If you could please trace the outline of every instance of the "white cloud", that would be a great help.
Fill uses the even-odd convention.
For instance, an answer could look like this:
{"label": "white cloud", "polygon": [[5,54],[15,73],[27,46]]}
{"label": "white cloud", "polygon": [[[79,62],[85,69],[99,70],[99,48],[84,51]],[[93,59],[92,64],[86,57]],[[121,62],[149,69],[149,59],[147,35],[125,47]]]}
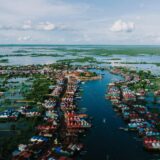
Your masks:
{"label": "white cloud", "polygon": [[24,36],[22,37],[18,37],[18,41],[26,41],[31,40],[31,36]]}
{"label": "white cloud", "polygon": [[40,23],[34,27],[36,28],[34,29],[47,31],[56,30],[54,29],[58,28],[58,25],[56,28],[56,25],[52,23],[48,22],[44,22]]}
{"label": "white cloud", "polygon": [[120,20],[119,20],[115,22],[114,23],[110,29],[111,31],[116,32],[130,32],[134,31],[135,27],[135,24],[132,22],[127,22]]}
{"label": "white cloud", "polygon": [[23,23],[25,24],[22,25],[22,29],[26,30],[31,29],[32,29],[32,24],[31,20],[29,20]]}
{"label": "white cloud", "polygon": [[56,25],[53,23],[46,21],[48,22],[40,22],[36,24],[33,24],[30,20],[28,21],[27,21],[22,24],[17,25],[13,26],[14,25],[7,25],[9,26],[5,25],[0,25],[0,30],[21,30],[19,31],[24,30],[32,30],[37,31],[35,30],[40,31],[52,31],[57,29],[58,30],[62,30],[66,29],[66,26],[62,25],[64,24],[60,25]]}
{"label": "white cloud", "polygon": [[[139,44],[139,39],[142,39],[143,43],[152,43],[160,39],[156,37],[145,38],[145,35],[151,32],[156,35],[159,33],[160,29],[159,30],[160,22],[156,20],[160,18],[160,11],[157,4],[150,2],[145,2],[145,5],[137,0],[131,2],[126,0],[120,4],[113,2],[104,1],[104,3],[92,2],[88,1],[58,0],[0,0],[0,43],[28,43],[26,42],[35,43],[51,43],[55,44],[60,43],[68,43],[72,44],[77,43],[78,44],[90,43],[94,44],[99,43],[106,44],[110,43],[115,44],[123,44],[127,43]],[[135,23],[137,28],[135,32],[135,30]],[[121,33],[119,34],[114,34],[116,32]],[[125,34],[131,32],[131,34]],[[31,35],[31,39],[28,35]]]}

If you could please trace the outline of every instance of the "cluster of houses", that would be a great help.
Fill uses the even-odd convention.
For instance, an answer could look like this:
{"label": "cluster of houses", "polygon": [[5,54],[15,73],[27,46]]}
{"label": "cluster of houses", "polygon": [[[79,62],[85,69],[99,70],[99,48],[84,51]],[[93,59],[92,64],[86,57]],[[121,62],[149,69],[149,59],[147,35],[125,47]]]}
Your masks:
{"label": "cluster of houses", "polygon": [[154,91],[156,92],[154,93],[156,96],[160,96],[160,90],[156,90],[158,91]]}
{"label": "cluster of houses", "polygon": [[37,111],[39,110],[30,106],[21,106],[21,107],[17,109],[14,109],[10,108],[12,109],[7,109],[4,111],[0,112],[0,121],[6,122],[7,121],[15,121],[19,119],[21,117],[28,117],[28,118],[32,117],[36,117],[41,116],[41,112]]}
{"label": "cluster of houses", "polygon": [[122,86],[121,88],[123,99],[126,101],[131,101],[129,100],[136,101],[136,97],[134,92],[130,90],[127,86]]}
{"label": "cluster of houses", "polygon": [[83,149],[83,144],[79,142],[78,135],[86,130],[86,129],[91,127],[91,124],[87,120],[88,116],[85,114],[77,113],[76,110],[75,99],[76,101],[76,95],[78,91],[79,86],[79,82],[76,78],[71,76],[66,76],[62,71],[56,78],[57,82],[55,86],[50,87],[51,91],[47,98],[42,105],[44,108],[44,112],[40,114],[40,113],[36,112],[32,112],[31,108],[27,107],[20,107],[19,112],[27,117],[32,117],[41,116],[43,122],[35,127],[35,134],[29,140],[27,144],[19,144],[16,150],[12,154],[12,160],[28,160],[32,159],[47,160],[71,160],[76,157],[79,152]]}
{"label": "cluster of houses", "polygon": [[12,153],[12,159],[15,160],[20,160],[25,159],[23,160],[38,159],[48,159],[50,158],[55,159],[57,158],[51,155],[47,158],[45,158],[46,154],[47,154],[48,150],[51,150],[51,146],[55,145],[57,145],[53,143],[55,139],[55,137],[56,131],[59,125],[59,115],[56,108],[55,108],[57,103],[56,98],[56,97],[60,97],[60,94],[62,94],[62,89],[60,88],[63,88],[62,84],[57,84],[52,90],[52,96],[49,96],[49,98],[45,100],[43,104],[42,105],[44,108],[44,113],[40,115],[36,112],[29,110],[25,107],[21,108],[21,113],[27,116],[32,117],[41,116],[42,119],[43,117],[42,123],[35,127],[35,135],[34,135],[29,139],[28,144],[19,144],[18,148]]}
{"label": "cluster of houses", "polygon": [[61,108],[64,112],[65,121],[67,129],[79,129],[90,128],[91,126],[91,124],[87,122],[86,117],[87,119],[87,115],[74,112],[76,111],[76,105],[74,103],[76,96],[76,94],[78,90],[78,85],[79,81],[74,77],[69,77],[68,79],[68,83],[66,91],[64,96],[63,96],[61,104],[64,104],[60,106],[62,107]]}
{"label": "cluster of houses", "polygon": [[69,69],[65,66],[60,65],[55,68],[51,65],[41,66],[43,65],[29,65],[27,66],[0,66],[0,74],[10,78],[13,77],[31,77],[34,75],[45,74],[48,78],[52,78],[56,79],[56,85],[49,86],[50,92],[46,97],[47,97],[42,104],[43,111],[36,107],[26,105],[26,106],[17,107],[16,109],[8,109],[0,113],[0,120],[6,121],[10,121],[17,120],[21,117],[31,118],[36,119],[34,118],[39,117],[40,121],[38,125],[34,127],[35,131],[26,144],[19,144],[12,154],[12,160],[24,160],[37,159],[44,160],[48,159],[63,160],[70,160],[76,157],[78,152],[79,154],[83,148],[83,144],[79,140],[79,134],[84,132],[92,126],[88,121],[88,115],[77,112],[77,107],[75,102],[78,98],[82,98],[78,95],[79,87],[79,83],[83,77],[85,81],[95,76],[97,79],[97,75],[94,75],[86,70],[92,66],[86,66],[77,68],[73,66]]}
{"label": "cluster of houses", "polygon": [[0,112],[0,121],[15,121],[19,118],[20,114],[21,113],[12,109],[8,109],[2,112]]}
{"label": "cluster of houses", "polygon": [[[127,128],[123,128],[124,130],[131,131],[135,131],[137,132],[139,136],[143,138],[143,145],[146,150],[151,151],[160,151],[160,130],[159,126],[160,122],[160,118],[158,114],[150,112],[147,107],[146,107],[141,104],[139,104],[136,97],[139,95],[140,96],[144,95],[144,91],[143,93],[137,95],[136,93],[132,91],[128,88],[128,84],[135,83],[135,81],[133,81],[133,78],[132,79],[124,73],[125,76],[124,81],[121,81],[109,84],[108,91],[106,94],[106,98],[108,98],[112,103],[115,111],[120,113],[123,118],[127,124],[128,126]],[[113,73],[121,73],[122,76],[122,74],[118,69],[113,71],[115,72]],[[136,76],[136,80],[137,84],[140,79],[140,78]],[[134,76],[132,74],[130,77]]]}

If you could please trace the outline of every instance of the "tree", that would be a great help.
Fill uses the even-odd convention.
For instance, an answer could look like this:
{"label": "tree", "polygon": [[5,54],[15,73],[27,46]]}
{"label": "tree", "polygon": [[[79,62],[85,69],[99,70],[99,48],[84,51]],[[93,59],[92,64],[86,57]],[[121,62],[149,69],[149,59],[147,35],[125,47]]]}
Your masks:
{"label": "tree", "polygon": [[29,99],[31,99],[37,102],[43,102],[45,95],[49,93],[49,86],[51,83],[51,81],[47,79],[43,78],[45,79],[39,79],[41,78],[37,79],[33,82],[33,84],[32,89],[30,93],[25,96]]}

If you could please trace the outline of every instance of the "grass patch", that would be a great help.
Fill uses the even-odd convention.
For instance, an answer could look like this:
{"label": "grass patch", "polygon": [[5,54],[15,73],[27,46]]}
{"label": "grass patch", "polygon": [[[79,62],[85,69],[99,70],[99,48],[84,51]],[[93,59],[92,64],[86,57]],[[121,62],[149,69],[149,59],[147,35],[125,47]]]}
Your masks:
{"label": "grass patch", "polygon": [[109,60],[121,60],[121,58],[109,58],[111,59],[106,59]]}
{"label": "grass patch", "polygon": [[95,58],[91,57],[83,57],[83,58],[69,59],[57,60],[57,62],[64,63],[76,63],[74,62],[81,63],[89,62],[92,63],[97,63],[97,60]]}
{"label": "grass patch", "polygon": [[10,61],[7,59],[0,59],[0,63],[8,63]]}

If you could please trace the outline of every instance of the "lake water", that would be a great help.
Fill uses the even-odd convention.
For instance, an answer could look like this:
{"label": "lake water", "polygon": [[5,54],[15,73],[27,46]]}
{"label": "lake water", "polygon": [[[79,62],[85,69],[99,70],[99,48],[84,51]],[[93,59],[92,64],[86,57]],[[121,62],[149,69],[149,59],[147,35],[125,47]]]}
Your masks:
{"label": "lake water", "polygon": [[[8,59],[8,63],[0,63],[0,65],[21,65],[42,64],[49,64],[54,63],[58,60],[68,59],[72,58],[73,59],[87,56],[96,58],[98,62],[141,62],[154,63],[158,63],[160,62],[160,46],[122,46],[114,45],[116,46],[102,45],[1,45],[0,48],[0,56],[4,55],[0,59]],[[160,67],[157,66],[152,64],[127,64],[127,67],[128,66],[141,69],[150,70],[155,74],[159,74],[160,72]],[[108,56],[102,56],[102,53],[107,53],[109,50],[109,53],[116,51],[116,54],[108,54]],[[134,53],[139,53],[139,55],[131,56],[127,53],[133,52],[134,49]],[[45,56],[44,54],[53,55],[57,55],[55,56]],[[119,60],[112,60],[112,58],[119,58]],[[145,55],[142,53],[147,53],[145,52],[150,53]],[[35,56],[31,56],[32,54],[37,55],[35,58]],[[107,66],[107,64],[103,63],[104,66]],[[123,49],[124,51],[124,56],[122,53]],[[24,56],[16,56],[18,55],[26,55]],[[43,54],[43,56],[39,56],[42,54]],[[121,54],[117,53],[121,52]],[[127,52],[126,56],[125,52]],[[122,64],[117,64],[120,65]]]}
{"label": "lake water", "polygon": [[[87,134],[85,138],[84,137],[84,142],[86,145],[87,154],[83,158],[83,160],[145,160],[158,159],[158,155],[154,155],[147,152],[143,150],[142,142],[135,133],[130,132],[126,132],[118,129],[120,127],[125,127],[127,126],[121,117],[119,116],[113,111],[112,106],[110,101],[105,99],[106,85],[113,80],[121,78],[105,71],[97,71],[100,73],[105,73],[103,80],[91,81],[87,82],[82,86],[84,90],[82,100],[77,104],[81,108],[87,108],[87,113],[94,118],[92,122],[93,126]],[[104,121],[105,118],[105,123]]]}

